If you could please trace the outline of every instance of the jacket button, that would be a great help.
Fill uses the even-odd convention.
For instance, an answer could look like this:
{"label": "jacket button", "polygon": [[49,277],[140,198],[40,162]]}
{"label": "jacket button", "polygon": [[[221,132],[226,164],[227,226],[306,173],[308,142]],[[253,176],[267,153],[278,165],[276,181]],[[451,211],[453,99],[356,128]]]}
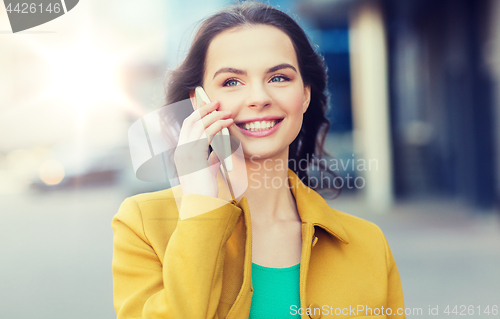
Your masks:
{"label": "jacket button", "polygon": [[314,247],[318,241],[318,237],[314,237],[312,241],[312,247]]}
{"label": "jacket button", "polygon": [[321,309],[319,305],[315,303],[311,303],[308,308],[310,309],[309,312],[309,317],[312,319],[317,319],[321,318]]}

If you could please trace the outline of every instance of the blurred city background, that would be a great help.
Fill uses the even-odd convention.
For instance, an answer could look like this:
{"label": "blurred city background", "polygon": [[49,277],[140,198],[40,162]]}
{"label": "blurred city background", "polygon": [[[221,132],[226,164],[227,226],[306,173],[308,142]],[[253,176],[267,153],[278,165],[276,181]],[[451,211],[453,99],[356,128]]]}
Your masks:
{"label": "blurred city background", "polygon": [[[329,201],[331,207],[376,222],[386,234],[401,275],[407,308],[423,308],[423,314],[407,318],[428,318],[428,308],[438,306],[442,318],[445,306],[474,306],[476,312],[500,303],[500,44],[500,0],[285,0],[267,2],[296,17],[326,60],[329,78],[331,126],[325,146],[333,157],[345,161],[377,159],[378,169],[358,170],[349,165],[338,174],[364,178],[364,187],[344,188],[339,198]],[[13,35],[4,6],[0,5],[0,254],[0,318],[113,318],[111,259],[113,235],[110,222],[124,198],[138,193],[166,188],[167,184],[142,182],[135,177],[128,147],[127,130],[134,121],[164,105],[163,81],[165,74],[182,60],[200,20],[231,2],[216,0],[184,0],[107,1],[85,0],[61,18]],[[482,313],[480,317],[500,318]]]}

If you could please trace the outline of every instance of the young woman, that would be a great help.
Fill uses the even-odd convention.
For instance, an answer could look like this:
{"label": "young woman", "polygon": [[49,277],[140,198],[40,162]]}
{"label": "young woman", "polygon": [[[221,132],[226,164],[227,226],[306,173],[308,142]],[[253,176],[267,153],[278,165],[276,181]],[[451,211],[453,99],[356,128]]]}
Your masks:
{"label": "young woman", "polygon": [[[328,170],[325,166],[315,165],[314,159],[320,157],[328,122],[325,117],[327,99],[325,95],[326,75],[322,59],[312,48],[303,30],[285,13],[261,3],[247,2],[221,10],[203,22],[185,60],[169,77],[167,104],[195,97],[194,88],[202,85],[213,102],[197,107],[193,100],[194,111],[186,119],[177,119],[182,126],[178,145],[202,145],[174,155],[178,171],[189,169],[193,159],[209,159],[209,168],[180,176],[180,187],[153,193],[137,195],[125,200],[112,222],[114,234],[113,276],[114,280],[114,305],[118,318],[303,318],[404,317],[403,295],[398,271],[388,245],[380,229],[374,224],[330,208],[320,195],[309,187],[311,169]],[[248,185],[243,194],[232,200],[222,195],[225,184],[218,171],[220,164],[214,154],[208,154],[208,139],[226,127],[231,135],[241,143],[244,158],[234,158],[235,166],[245,169],[246,180],[229,178],[231,183]],[[182,189],[181,205],[175,196]]]}

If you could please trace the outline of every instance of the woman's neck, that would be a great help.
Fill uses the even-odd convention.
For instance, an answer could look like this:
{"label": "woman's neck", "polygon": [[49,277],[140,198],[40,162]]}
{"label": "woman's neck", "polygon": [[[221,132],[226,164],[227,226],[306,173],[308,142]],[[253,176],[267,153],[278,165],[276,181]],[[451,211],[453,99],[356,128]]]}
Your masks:
{"label": "woman's neck", "polygon": [[254,157],[245,160],[248,180],[248,187],[242,196],[247,198],[253,221],[265,222],[267,223],[276,221],[291,220],[300,220],[296,207],[293,195],[289,187],[288,176],[288,149],[272,158],[261,159]]}

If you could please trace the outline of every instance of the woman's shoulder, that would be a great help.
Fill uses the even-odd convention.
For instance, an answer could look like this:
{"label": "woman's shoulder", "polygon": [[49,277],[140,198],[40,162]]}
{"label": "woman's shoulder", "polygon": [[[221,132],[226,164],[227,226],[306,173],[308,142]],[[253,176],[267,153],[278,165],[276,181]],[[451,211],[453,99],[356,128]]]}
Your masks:
{"label": "woman's shoulder", "polygon": [[122,202],[118,211],[114,217],[114,220],[118,219],[136,224],[137,223],[143,223],[148,220],[160,219],[173,220],[178,220],[178,212],[175,195],[180,188],[180,186],[154,192],[143,193],[128,197]]}
{"label": "woman's shoulder", "polygon": [[379,226],[372,222],[358,216],[341,211],[334,208],[331,208],[332,211],[338,219],[342,224],[344,228],[351,229],[358,229],[362,231],[377,232],[381,232]]}
{"label": "woman's shoulder", "polygon": [[150,206],[162,205],[175,204],[175,198],[174,194],[179,195],[180,186],[175,187],[157,191],[137,194],[129,197],[125,199],[123,203],[134,203],[142,209],[147,209],[152,207]]}
{"label": "woman's shoulder", "polygon": [[385,250],[387,241],[383,232],[380,227],[376,224],[363,218],[344,212],[343,212],[331,207],[331,211],[342,226],[348,238],[351,247],[360,244],[367,247],[379,246],[381,248]]}

